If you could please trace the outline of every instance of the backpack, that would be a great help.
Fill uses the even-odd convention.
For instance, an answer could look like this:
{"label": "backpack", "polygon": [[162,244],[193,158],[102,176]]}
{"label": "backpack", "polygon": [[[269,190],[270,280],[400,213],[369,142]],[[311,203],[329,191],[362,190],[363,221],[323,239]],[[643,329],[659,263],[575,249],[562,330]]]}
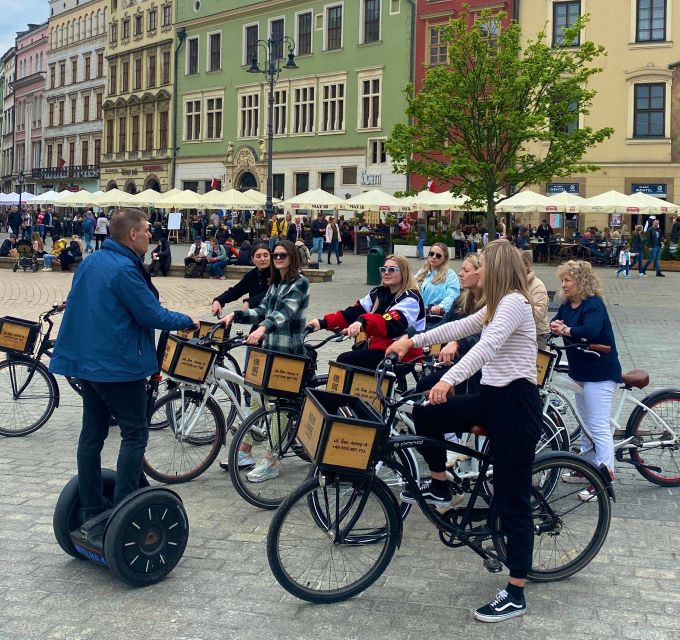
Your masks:
{"label": "backpack", "polygon": [[306,248],[303,244],[297,247],[299,255],[300,263],[301,267],[306,268],[309,264],[309,260]]}

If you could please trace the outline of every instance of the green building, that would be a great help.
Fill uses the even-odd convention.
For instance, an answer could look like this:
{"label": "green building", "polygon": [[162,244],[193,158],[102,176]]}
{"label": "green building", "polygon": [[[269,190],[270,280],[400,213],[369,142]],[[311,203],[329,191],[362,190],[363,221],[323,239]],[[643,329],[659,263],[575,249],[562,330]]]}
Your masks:
{"label": "green building", "polygon": [[[267,86],[264,75],[247,73],[254,56],[262,69],[267,55],[257,41],[284,34],[293,38],[296,70],[282,70],[274,89],[273,125],[274,129],[273,175],[275,197],[290,197],[309,189],[322,188],[343,198],[376,187],[391,193],[406,188],[406,176],[394,174],[383,146],[395,123],[404,119],[403,87],[412,77],[411,44],[414,0],[351,0],[322,2],[293,0],[195,0],[176,4],[178,67],[176,123],[177,156],[174,186],[205,192],[215,178],[222,188],[266,188]],[[287,62],[288,44],[284,44],[276,54]]]}

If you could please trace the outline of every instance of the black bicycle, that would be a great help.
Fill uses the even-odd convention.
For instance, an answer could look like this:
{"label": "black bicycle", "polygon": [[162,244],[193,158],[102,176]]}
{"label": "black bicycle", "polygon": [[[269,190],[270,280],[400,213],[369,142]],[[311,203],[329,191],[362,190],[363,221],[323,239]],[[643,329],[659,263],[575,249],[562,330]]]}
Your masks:
{"label": "black bicycle", "polygon": [[[329,437],[338,423],[333,420],[325,424],[320,446],[315,458],[321,472],[308,480],[283,500],[271,521],[267,539],[268,562],[275,578],[288,592],[303,600],[317,603],[342,601],[364,591],[385,571],[402,539],[402,517],[396,497],[374,471],[377,462],[389,467],[405,480],[423,514],[438,529],[441,541],[450,548],[467,546],[480,556],[489,572],[501,572],[506,555],[506,541],[493,500],[493,471],[490,457],[484,453],[458,444],[410,435],[389,437],[390,426],[400,405],[414,398],[417,394],[409,394],[396,400],[381,398],[387,409],[383,425],[377,424],[376,442],[363,473],[356,468],[338,469],[338,456],[363,446],[353,441],[337,450],[339,439]],[[576,455],[560,451],[541,453],[536,457],[532,474],[532,506],[535,538],[532,566],[528,578],[538,582],[553,581],[568,577],[583,569],[599,552],[608,534],[614,495],[609,474]],[[467,455],[477,461],[479,470],[476,480],[454,478],[454,495],[463,496],[466,502],[442,512],[426,503],[416,480],[403,460],[403,451],[424,444]],[[578,487],[562,482],[563,475],[570,471],[581,473],[594,490],[593,498],[585,502],[578,499]],[[382,377],[393,365],[388,358],[377,368],[377,392],[381,396]],[[332,442],[334,465],[325,464],[328,441]],[[345,407],[336,407],[340,416],[346,415]],[[475,432],[486,436],[484,428],[478,427]]]}

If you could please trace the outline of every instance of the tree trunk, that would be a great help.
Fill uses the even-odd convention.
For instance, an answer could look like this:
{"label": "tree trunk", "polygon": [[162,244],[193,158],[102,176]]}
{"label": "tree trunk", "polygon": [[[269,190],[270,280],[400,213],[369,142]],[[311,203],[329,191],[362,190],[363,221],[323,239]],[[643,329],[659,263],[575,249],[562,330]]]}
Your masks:
{"label": "tree trunk", "polygon": [[495,204],[494,195],[492,194],[491,196],[487,196],[487,214],[486,218],[487,230],[489,234],[489,242],[495,239],[496,226],[495,211]]}

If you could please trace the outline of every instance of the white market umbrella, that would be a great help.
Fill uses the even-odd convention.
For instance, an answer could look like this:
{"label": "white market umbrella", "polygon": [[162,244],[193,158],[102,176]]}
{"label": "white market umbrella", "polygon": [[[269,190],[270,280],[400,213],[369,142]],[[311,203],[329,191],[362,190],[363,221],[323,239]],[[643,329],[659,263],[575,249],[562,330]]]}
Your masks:
{"label": "white market umbrella", "polygon": [[100,195],[92,198],[91,203],[96,206],[105,207],[109,206],[114,207],[119,207],[129,205],[133,206],[135,204],[134,195],[116,188],[104,192]]}
{"label": "white market umbrella", "polygon": [[21,194],[15,193],[5,194],[6,198],[4,198],[2,204],[5,205],[18,205],[20,198],[22,203],[26,203],[31,202],[36,196],[28,192],[22,192]]}
{"label": "white market umbrella", "polygon": [[340,208],[349,210],[366,211],[395,212],[403,211],[409,208],[408,204],[392,195],[378,189],[367,191],[346,200]]}
{"label": "white market umbrella", "polygon": [[465,208],[466,203],[470,200],[467,195],[455,196],[448,191],[438,193],[430,191],[426,189],[412,197],[402,199],[412,210],[436,210],[440,211],[451,210],[457,210]]}
{"label": "white market umbrella", "polygon": [[496,211],[500,213],[548,213],[563,212],[566,206],[548,197],[539,193],[528,190],[524,190],[517,193],[496,205]]}
{"label": "white market umbrella", "polygon": [[650,210],[650,206],[631,200],[630,196],[613,190],[586,199],[580,208],[581,212],[592,213],[614,213],[623,214],[627,213],[640,214],[649,214]]}
{"label": "white market umbrella", "polygon": [[164,194],[152,189],[147,189],[134,195],[134,201],[138,207],[155,207],[160,200],[168,194]]}
{"label": "white market umbrella", "polygon": [[226,191],[212,190],[207,193],[202,195],[201,199],[205,208],[213,209],[236,210],[243,209],[250,210],[258,208],[260,204],[247,194],[234,189],[230,189]]}
{"label": "white market umbrella", "polygon": [[56,207],[84,207],[89,206],[94,203],[95,199],[103,194],[105,192],[99,191],[92,193],[86,190],[82,190],[75,192],[73,192],[59,199],[55,204]]}
{"label": "white market umbrella", "polygon": [[680,213],[680,206],[653,196],[641,192],[637,192],[627,197],[631,200],[641,204],[641,205],[650,207],[649,214],[676,214]]}
{"label": "white market umbrella", "polygon": [[32,204],[55,204],[62,197],[59,192],[50,190],[46,192],[37,196],[32,200]]}
{"label": "white market umbrella", "polygon": [[[243,192],[246,196],[250,197],[259,207],[264,207],[266,204],[266,194],[254,189],[250,189]],[[277,198],[272,198],[272,204],[279,204],[283,201]]]}
{"label": "white market umbrella", "polygon": [[341,207],[346,201],[321,189],[315,189],[297,195],[283,201],[280,205],[285,208],[295,210],[299,209],[306,210],[336,210]]}
{"label": "white market umbrella", "polygon": [[581,206],[586,200],[586,199],[574,194],[567,193],[566,191],[563,191],[550,196],[549,198],[559,204],[564,205],[565,209],[565,213],[579,213]]}
{"label": "white market umbrella", "polygon": [[204,209],[206,207],[202,200],[200,195],[193,191],[187,190],[176,193],[167,192],[169,193],[157,201],[157,206],[163,208],[197,209]]}

